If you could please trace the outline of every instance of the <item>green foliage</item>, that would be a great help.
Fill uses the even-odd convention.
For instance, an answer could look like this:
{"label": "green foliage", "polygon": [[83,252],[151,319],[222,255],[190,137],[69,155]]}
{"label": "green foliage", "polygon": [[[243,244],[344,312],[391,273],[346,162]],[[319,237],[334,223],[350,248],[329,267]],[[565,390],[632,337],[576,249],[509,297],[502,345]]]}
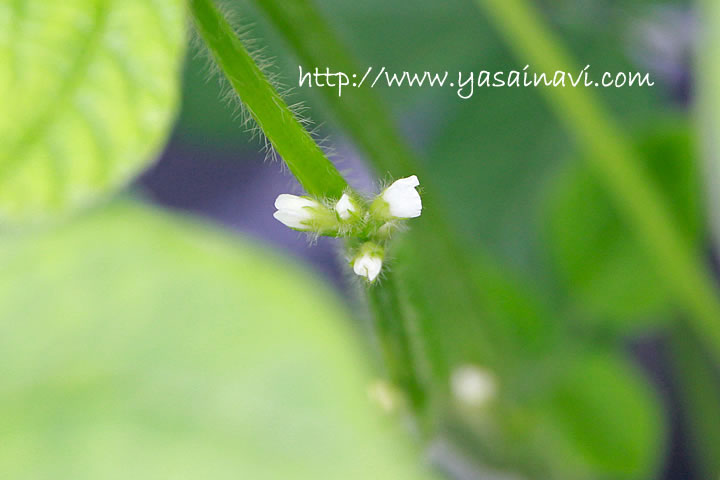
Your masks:
{"label": "green foliage", "polygon": [[159,478],[348,479],[389,478],[398,479],[423,478],[417,458],[400,444],[389,417],[382,418],[367,396],[368,374],[346,323],[347,313],[319,279],[292,261],[241,238],[233,238],[193,222],[124,202],[99,210],[43,236],[19,236],[4,241],[0,256],[0,327],[0,407],[4,413],[0,422],[0,463],[4,477],[16,479],[155,479]]}
{"label": "green foliage", "polygon": [[[577,358],[570,357],[562,378],[549,396],[548,407],[553,428],[548,430],[548,445],[558,442],[557,448],[559,452],[565,451],[566,456],[560,454],[556,458],[559,462],[554,466],[560,473],[559,478],[577,479],[582,478],[633,479],[655,478],[659,469],[661,456],[665,442],[665,432],[662,424],[657,421],[661,418],[660,405],[654,400],[654,395],[640,379],[638,373],[624,361],[613,356],[595,354]],[[572,443],[561,444],[572,438]]]}
{"label": "green foliage", "polygon": [[[452,90],[394,89],[392,97],[376,89],[314,89],[345,134],[364,152],[378,177],[417,174],[423,187],[424,214],[387,246],[387,275],[367,291],[377,343],[395,400],[409,408],[422,439],[448,441],[471,462],[541,480],[642,480],[657,476],[666,432],[659,400],[620,350],[595,345],[596,336],[577,335],[576,325],[613,333],[612,340],[658,324],[680,306],[696,328],[674,345],[695,451],[707,472],[715,471],[717,427],[711,420],[717,409],[716,370],[698,341],[719,341],[714,283],[701,264],[702,218],[693,145],[686,128],[674,125],[631,142],[606,114],[595,95],[584,89],[542,89],[550,103],[543,105],[533,90],[485,89],[463,102]],[[424,478],[416,455],[366,399],[369,378],[341,305],[320,281],[288,259],[199,224],[123,201],[33,235],[5,233],[0,251],[0,409],[0,469],[11,478],[350,478]],[[0,0],[0,102],[8,109],[0,123],[0,222],[58,216],[127,181],[159,148],[174,110],[178,68],[183,52],[183,6],[179,0],[147,2]],[[310,0],[255,0],[258,7],[306,68],[329,66],[349,73],[365,71],[349,51],[358,50],[371,64],[401,70],[508,70],[508,54],[486,22],[496,23],[512,50],[539,70],[568,69],[572,59],[538,20],[542,14],[569,15],[571,5],[535,11],[525,0],[478,0],[488,18],[460,0],[444,2],[328,2],[324,7],[350,26],[341,40]],[[349,187],[292,108],[280,97],[265,68],[210,0],[190,0],[189,8],[201,39],[260,129],[310,195],[323,199],[337,198]],[[627,70],[614,30],[586,32],[576,25],[571,50],[609,70]],[[418,155],[401,136],[390,111],[398,106],[428,110],[421,134],[430,139],[433,162]],[[497,382],[495,396],[482,405],[459,396],[453,380],[459,366],[480,369]],[[656,90],[602,92],[602,96],[643,120],[658,112]],[[206,97],[196,96],[179,131],[202,129],[212,141],[230,135],[211,121]],[[568,139],[547,116],[554,110],[585,152],[571,155]],[[540,200],[561,159],[579,156],[551,186],[549,208]],[[712,151],[712,110],[703,111],[707,148]],[[561,275],[544,262],[541,231]],[[198,69],[191,69],[187,91],[196,89]],[[712,67],[705,70],[705,96],[711,89]]]}
{"label": "green foliage", "polygon": [[[623,219],[639,238],[674,299],[688,315],[688,319],[720,359],[720,299],[710,271],[703,262],[701,253],[690,244],[674,220],[666,198],[648,177],[638,156],[628,138],[608,116],[605,109],[590,89],[565,87],[540,89],[546,96],[550,105],[565,125],[577,138],[584,150],[595,174],[608,191]],[[538,20],[539,14],[536,8],[525,0],[477,0],[478,5],[491,16],[517,55],[533,64],[542,71],[571,71],[574,64],[565,48],[560,45],[552,31]]]}
{"label": "green foliage", "polygon": [[0,136],[3,146],[0,156],[0,222],[7,224],[63,214],[123,185],[151,161],[165,141],[177,104],[179,67],[185,46],[183,1],[179,0],[156,2],[133,0],[111,2],[107,0],[73,0],[58,2],[36,0],[4,1],[0,2],[0,104],[4,108],[0,120]]}
{"label": "green foliage", "polygon": [[[594,479],[642,479],[655,478],[664,444],[664,425],[659,420],[661,412],[653,394],[626,360],[604,353],[585,351],[556,353],[553,359],[544,359],[542,363],[501,384],[501,400],[485,409],[457,408],[450,431],[474,458],[524,474],[527,478],[587,480]],[[544,383],[549,377],[553,377],[552,383]]]}
{"label": "green foliage", "polygon": [[[556,183],[550,197],[547,220],[548,244],[567,283],[567,289],[575,313],[588,312],[602,327],[628,333],[640,325],[652,325],[659,320],[669,318],[673,304],[659,273],[647,256],[641,244],[624,222],[605,189],[595,178],[585,162],[572,162]],[[644,163],[644,168],[658,189],[664,191],[673,209],[674,222],[681,227],[689,244],[698,245],[703,236],[698,194],[700,190],[695,151],[687,129],[674,125],[639,137],[643,138],[637,148]]]}
{"label": "green foliage", "polygon": [[[455,301],[457,285],[428,281],[422,278],[442,278],[447,267],[416,256],[421,253],[403,244],[395,274],[404,282],[405,302],[416,309],[409,318],[420,325],[410,329],[417,336],[412,343],[415,355],[434,364],[455,367],[467,363],[479,365],[496,375],[500,386],[500,397],[495,408],[473,410],[445,401],[442,383],[436,384],[433,399],[440,404],[435,413],[451,426],[451,438],[463,445],[473,445],[479,449],[473,455],[489,464],[525,473],[529,478],[578,480],[599,478],[648,479],[658,469],[665,433],[661,408],[653,392],[618,351],[600,352],[570,336],[561,323],[533,294],[532,289],[484,261],[477,259],[472,263],[475,309],[469,313]],[[452,419],[458,416],[464,426],[458,427]],[[452,432],[459,427],[463,434]],[[629,432],[627,422],[634,424]]]}
{"label": "green foliage", "polygon": [[[441,155],[447,160],[430,165],[436,169],[424,185],[425,212],[394,247],[392,272],[369,292],[384,361],[391,378],[407,393],[429,436],[450,428],[450,437],[462,446],[478,445],[477,457],[494,466],[524,472],[532,478],[647,478],[656,468],[664,430],[658,404],[646,385],[614,354],[606,354],[596,362],[590,354],[572,354],[573,341],[527,285],[517,281],[480,253],[481,247],[453,239],[440,207],[444,199],[438,194],[435,179],[447,180],[450,163],[457,161],[453,155]],[[364,149],[378,173],[422,172],[423,165],[397,135],[387,112],[373,91],[361,90],[344,94],[341,100],[323,90],[332,111],[353,140]],[[327,65],[351,72],[356,64],[308,1],[277,2],[265,0],[257,2],[306,65]],[[453,369],[464,364],[475,364],[497,376],[502,394],[496,409],[475,411],[453,403],[448,387]],[[446,142],[459,149],[472,147],[471,139],[478,128],[477,122],[457,123],[460,132]],[[492,191],[465,203],[475,208],[486,201],[496,206],[513,193]],[[636,418],[639,427],[628,435],[624,422],[604,421],[601,427],[588,427],[589,418]],[[475,178],[459,172],[451,177],[453,183],[468,182],[467,195],[476,195]],[[457,216],[479,217],[458,202]],[[598,383],[587,387],[587,377],[576,372],[597,374]],[[497,132],[497,118],[485,119],[488,129]],[[526,102],[514,103],[518,110],[527,109]],[[618,450],[627,451],[626,458],[617,458]],[[517,119],[516,111],[509,111],[508,119]],[[507,99],[499,92],[498,106]]]}

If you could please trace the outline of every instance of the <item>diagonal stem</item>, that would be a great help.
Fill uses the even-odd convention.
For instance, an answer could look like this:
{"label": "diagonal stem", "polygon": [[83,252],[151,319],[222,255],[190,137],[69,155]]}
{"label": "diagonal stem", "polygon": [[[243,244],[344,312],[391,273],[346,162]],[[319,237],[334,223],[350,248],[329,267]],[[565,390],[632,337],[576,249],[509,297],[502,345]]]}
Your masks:
{"label": "diagonal stem", "polygon": [[327,158],[311,136],[303,127],[294,114],[264,75],[224,17],[210,0],[190,0],[189,5],[197,30],[235,91],[247,109],[294,175],[309,194],[321,198],[339,198],[347,187],[347,183],[332,163]]}
{"label": "diagonal stem", "polygon": [[[628,141],[588,89],[567,87],[563,88],[545,88],[541,90],[548,98],[550,106],[587,151],[593,168],[614,199],[618,209],[641,240],[679,305],[690,314],[689,321],[698,334],[712,349],[716,361],[720,359],[720,303],[713,278],[704,265],[702,257],[682,235],[676,227],[661,194],[649,180]],[[542,16],[526,0],[476,0],[477,4],[491,17],[517,56],[531,62],[538,71],[552,72],[558,70],[572,72],[574,63],[548,29],[538,20]]]}

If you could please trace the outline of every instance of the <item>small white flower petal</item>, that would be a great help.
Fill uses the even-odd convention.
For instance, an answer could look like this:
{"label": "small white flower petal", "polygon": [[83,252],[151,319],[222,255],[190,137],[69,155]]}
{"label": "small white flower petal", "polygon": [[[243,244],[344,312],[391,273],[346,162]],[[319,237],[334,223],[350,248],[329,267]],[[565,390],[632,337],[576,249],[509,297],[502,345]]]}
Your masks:
{"label": "small white flower petal", "polygon": [[356,259],[353,264],[353,270],[357,275],[366,277],[372,283],[379,274],[382,267],[382,259],[377,256],[372,256],[366,253]]}
{"label": "small white flower petal", "polygon": [[399,179],[393,182],[390,187],[415,188],[420,184],[418,179],[416,175],[412,175],[412,176]]}
{"label": "small white flower petal", "polygon": [[308,225],[302,223],[309,218],[295,214],[293,212],[286,210],[279,210],[273,213],[273,217],[288,227],[300,230],[304,230],[308,229]]}
{"label": "small white flower petal", "polygon": [[311,199],[289,194],[281,194],[276,198],[275,207],[279,210],[299,210],[304,208],[302,207],[320,207],[319,203]]}
{"label": "small white flower petal", "polygon": [[308,230],[309,228],[304,222],[312,219],[314,213],[306,207],[317,208],[322,207],[319,203],[313,200],[289,194],[280,194],[275,201],[275,206],[278,210],[274,212],[273,217],[290,228],[301,230]]}
{"label": "small white flower petal", "polygon": [[355,212],[355,208],[350,198],[347,194],[343,194],[342,196],[336,204],[335,209],[341,219],[346,220],[351,217],[351,213]]}
{"label": "small white flower petal", "polygon": [[421,215],[422,207],[422,201],[420,196],[415,187],[419,186],[419,181],[415,175],[409,177],[396,180],[382,193],[382,198],[388,205],[391,216],[398,218],[414,218]]}

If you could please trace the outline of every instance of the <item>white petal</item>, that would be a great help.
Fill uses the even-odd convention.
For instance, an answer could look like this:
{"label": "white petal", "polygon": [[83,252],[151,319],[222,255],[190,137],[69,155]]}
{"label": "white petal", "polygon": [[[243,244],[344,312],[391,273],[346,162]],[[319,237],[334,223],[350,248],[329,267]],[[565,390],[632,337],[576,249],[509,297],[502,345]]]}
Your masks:
{"label": "white petal", "polygon": [[338,214],[343,220],[347,220],[355,210],[354,206],[350,198],[347,194],[343,194],[335,206],[335,209]]}
{"label": "white petal", "polygon": [[272,216],[290,228],[302,230],[309,230],[309,227],[304,223],[313,218],[313,212],[310,208],[321,208],[322,206],[317,202],[313,200],[289,194],[280,194],[275,201],[275,206],[278,210]]}
{"label": "white petal", "polygon": [[379,274],[382,267],[382,258],[365,254],[364,255],[356,259],[353,265],[353,270],[357,275],[366,277],[372,283]]}
{"label": "white petal", "polygon": [[299,215],[291,210],[279,210],[273,213],[273,217],[288,227],[300,230],[307,230],[310,228],[301,222],[308,220],[308,216]]}
{"label": "white petal", "polygon": [[422,207],[421,197],[415,188],[420,184],[417,178],[414,174],[413,176],[397,180],[392,184],[383,192],[382,197],[389,205],[390,214],[394,217],[401,218],[414,218],[421,215]]}
{"label": "white petal", "polygon": [[413,188],[419,186],[419,181],[416,175],[412,175],[412,176],[404,178],[399,179],[392,183],[389,188],[397,187],[408,188]]}
{"label": "white petal", "polygon": [[305,207],[311,207],[316,208],[320,206],[320,204],[310,199],[305,198],[294,195],[288,194],[280,194],[276,199],[275,203],[275,207],[279,210],[287,209],[292,210],[299,210]]}

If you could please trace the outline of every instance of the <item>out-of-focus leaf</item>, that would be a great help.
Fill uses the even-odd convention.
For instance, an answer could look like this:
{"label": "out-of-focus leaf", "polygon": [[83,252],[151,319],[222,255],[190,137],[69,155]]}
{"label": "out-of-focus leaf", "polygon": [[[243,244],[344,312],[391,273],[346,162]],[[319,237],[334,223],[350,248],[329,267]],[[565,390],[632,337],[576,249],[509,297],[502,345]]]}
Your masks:
{"label": "out-of-focus leaf", "polygon": [[625,362],[615,357],[603,355],[586,355],[566,365],[567,371],[552,392],[547,405],[549,424],[553,429],[542,432],[549,437],[539,439],[539,444],[557,448],[558,455],[553,469],[558,473],[557,478],[582,478],[643,479],[656,478],[665,442],[665,435],[662,413],[658,402],[638,373]]}
{"label": "out-of-focus leaf", "polygon": [[[607,328],[621,332],[655,323],[662,319],[670,306],[669,297],[657,272],[647,258],[645,251],[623,221],[605,191],[583,162],[574,162],[560,178],[550,195],[547,226],[550,248],[572,296],[573,310],[587,313]],[[701,214],[699,206],[699,186],[693,146],[687,129],[675,126],[655,131],[639,142],[638,150],[646,161],[647,172],[666,195],[674,211],[675,219],[690,240],[697,242],[701,232]]]}
{"label": "out-of-focus leaf", "polygon": [[463,267],[462,276],[458,276],[457,265],[448,263],[439,254],[443,250],[421,229],[415,229],[397,245],[395,270],[404,291],[418,311],[417,315],[424,323],[428,333],[425,337],[435,343],[444,364],[451,368],[467,362],[502,370],[504,374],[511,376],[526,368],[527,362],[536,360],[551,353],[562,342],[559,322],[554,322],[542,303],[534,296],[532,288],[528,288],[489,260],[477,254],[469,257]]}
{"label": "out-of-focus leaf", "polygon": [[241,239],[232,239],[199,225],[126,203],[93,213],[42,237],[6,239],[0,254],[0,409],[0,476],[15,479],[93,479],[313,479],[424,478],[417,458],[401,443],[388,417],[381,418],[366,394],[368,377],[338,301],[317,278],[290,260]]}
{"label": "out-of-focus leaf", "polygon": [[[564,330],[561,320],[553,318],[528,289],[486,262],[475,261],[472,265],[476,306],[473,312],[463,311],[463,305],[452,301],[458,286],[452,283],[427,281],[433,278],[447,278],[447,266],[431,260],[435,258],[412,248],[415,242],[400,245],[395,273],[403,283],[403,289],[417,310],[413,318],[419,324],[420,336],[429,342],[424,351],[451,371],[466,361],[488,371],[497,379],[500,396],[493,405],[473,411],[471,407],[443,409],[441,415],[450,415],[450,429],[465,432],[458,437],[461,445],[477,445],[471,455],[496,468],[519,472],[536,479],[648,479],[657,470],[664,440],[662,413],[656,399],[640,376],[617,354],[590,355]],[[459,425],[452,420],[457,414],[461,420]]]}
{"label": "out-of-focus leaf", "polygon": [[[492,88],[476,86],[471,99],[450,98],[456,109],[443,117],[431,146],[427,167],[439,189],[438,194],[449,200],[449,215],[457,226],[508,265],[531,277],[542,290],[554,292],[555,280],[549,273],[541,246],[541,198],[552,175],[574,149],[574,141],[569,137],[544,103],[540,88]],[[564,36],[576,56],[591,65],[589,72],[592,79],[606,71],[629,71],[635,68],[622,54],[622,47],[607,47],[619,41],[611,31]],[[660,112],[660,89],[640,88],[613,89],[600,89],[597,93],[617,113],[622,123],[633,124],[643,122]],[[524,68],[505,49],[484,47],[469,71],[507,72]],[[536,67],[530,64],[530,72]]]}
{"label": "out-of-focus leaf", "polygon": [[181,0],[150,1],[142,0],[72,0],[57,2],[37,0],[9,1],[0,1],[0,103],[3,109],[0,121],[0,221],[4,223],[32,220],[58,214],[89,203],[98,196],[121,186],[152,160],[165,138],[174,115],[178,93],[179,73],[185,42],[184,4]]}
{"label": "out-of-focus leaf", "polygon": [[[607,353],[557,352],[552,358],[544,359],[540,368],[530,366],[520,382],[499,378],[499,401],[482,408],[459,408],[457,414],[461,423],[455,423],[452,430],[472,455],[492,465],[497,469],[519,472],[528,478],[548,480],[645,479],[654,478],[659,467],[665,440],[665,427],[659,403],[639,374],[622,359]],[[543,388],[526,388],[542,384]]]}

